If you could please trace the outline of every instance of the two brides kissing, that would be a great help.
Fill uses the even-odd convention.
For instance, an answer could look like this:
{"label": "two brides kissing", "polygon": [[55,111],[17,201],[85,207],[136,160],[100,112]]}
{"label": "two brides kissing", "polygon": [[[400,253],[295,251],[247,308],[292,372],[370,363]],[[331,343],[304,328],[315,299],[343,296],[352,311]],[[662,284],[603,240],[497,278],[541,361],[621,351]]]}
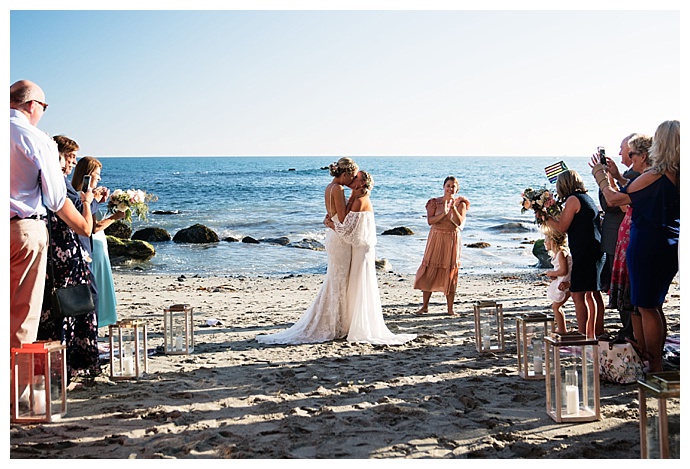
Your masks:
{"label": "two brides kissing", "polygon": [[[350,342],[359,342],[390,345],[402,344],[414,339],[416,334],[394,334],[387,327],[384,321],[376,274],[375,260],[376,228],[372,203],[369,196],[374,184],[373,177],[367,172],[359,169],[358,165],[350,158],[341,158],[329,166],[330,173],[333,179],[324,190],[324,201],[327,214],[323,222],[328,228],[325,240],[325,247],[328,259],[326,276],[317,295],[309,307],[296,323],[286,330],[273,334],[256,336],[258,342],[268,344],[296,344],[325,342],[343,338]],[[346,202],[345,186],[351,189],[351,195]]]}

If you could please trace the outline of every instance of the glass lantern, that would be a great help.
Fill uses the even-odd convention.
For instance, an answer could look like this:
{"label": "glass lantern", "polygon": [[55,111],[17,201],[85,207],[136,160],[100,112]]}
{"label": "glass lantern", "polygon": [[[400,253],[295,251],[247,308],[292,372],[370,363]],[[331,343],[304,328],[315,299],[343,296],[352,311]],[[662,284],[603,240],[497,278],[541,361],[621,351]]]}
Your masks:
{"label": "glass lantern", "polygon": [[666,372],[650,373],[643,379],[638,381],[640,416],[640,439],[641,459],[680,459],[680,371],[674,371]]}
{"label": "glass lantern", "polygon": [[600,420],[599,375],[599,360],[598,341],[594,339],[588,339],[582,334],[575,332],[560,334],[553,334],[544,338],[545,350],[546,382],[546,409],[549,416],[557,422],[587,422]]}
{"label": "glass lantern", "polygon": [[165,354],[176,355],[189,354],[193,352],[194,348],[193,309],[189,304],[176,304],[164,309],[164,348]]}
{"label": "glass lantern", "polygon": [[12,408],[11,421],[16,423],[31,422],[51,422],[58,420],[66,414],[66,387],[67,381],[66,358],[66,347],[58,341],[39,341],[29,344],[24,344],[19,348],[11,348],[12,370],[11,378],[12,384],[11,394]]}
{"label": "glass lantern", "polygon": [[476,343],[476,348],[478,352],[500,352],[504,350],[504,337],[503,314],[502,304],[498,304],[494,301],[479,301],[474,304],[475,337]]}
{"label": "glass lantern", "polygon": [[113,379],[129,379],[141,377],[144,373],[148,371],[147,348],[147,327],[145,321],[139,320],[128,319],[119,321],[114,324],[109,326],[111,377]]}
{"label": "glass lantern", "polygon": [[517,317],[516,331],[518,360],[518,373],[521,378],[532,380],[540,380],[545,378],[544,357],[544,338],[554,332],[554,318],[544,313],[526,313]]}

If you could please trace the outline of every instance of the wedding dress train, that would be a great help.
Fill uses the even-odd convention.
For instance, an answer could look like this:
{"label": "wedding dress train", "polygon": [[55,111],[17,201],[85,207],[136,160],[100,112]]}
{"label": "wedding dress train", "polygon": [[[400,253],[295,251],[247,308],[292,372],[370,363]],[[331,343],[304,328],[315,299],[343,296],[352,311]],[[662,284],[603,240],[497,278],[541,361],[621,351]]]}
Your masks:
{"label": "wedding dress train", "polygon": [[347,306],[351,319],[347,340],[351,342],[364,342],[374,344],[396,345],[405,343],[416,338],[416,334],[394,334],[387,327],[384,321],[376,273],[375,260],[376,230],[374,213],[369,211],[348,213],[343,223],[335,222],[336,231],[343,241],[352,246],[352,254],[347,292]]}
{"label": "wedding dress train", "polygon": [[[288,329],[274,334],[264,335],[259,335],[255,338],[259,343],[272,344],[296,344],[325,342],[345,337],[349,331],[350,319],[346,305],[346,292],[350,268],[351,246],[345,243],[334,231],[329,229],[325,239],[325,246],[328,257],[327,272],[320,290],[310,306],[298,321]],[[338,220],[337,215],[332,218]]]}

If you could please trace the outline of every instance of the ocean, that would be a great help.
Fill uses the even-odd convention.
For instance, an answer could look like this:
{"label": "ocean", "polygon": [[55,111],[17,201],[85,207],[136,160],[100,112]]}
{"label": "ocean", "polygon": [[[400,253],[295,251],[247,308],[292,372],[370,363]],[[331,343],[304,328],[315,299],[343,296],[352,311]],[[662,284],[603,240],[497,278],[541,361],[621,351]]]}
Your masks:
{"label": "ocean", "polygon": [[[326,252],[266,243],[255,244],[222,241],[226,237],[242,238],[248,236],[257,239],[287,237],[292,243],[311,238],[321,242],[325,239],[323,190],[332,179],[326,167],[337,158],[327,157],[107,157],[99,159],[103,163],[101,184],[111,189],[140,189],[157,197],[150,205],[151,212],[173,212],[165,214],[150,213],[147,222],[133,218],[133,231],[147,227],[161,227],[174,236],[179,230],[200,223],[216,231],[221,242],[210,244],[153,243],[157,254],[148,261],[112,267],[117,271],[157,275],[278,277],[288,275],[326,273]],[[357,157],[358,165],[373,175],[375,183],[371,196],[374,207],[378,234],[375,257],[389,261],[392,272],[414,275],[422,258],[428,233],[425,205],[429,198],[441,196],[443,180],[450,174],[460,181],[460,192],[472,202],[462,236],[461,273],[517,273],[535,270],[536,261],[530,242],[542,238],[531,212],[521,213],[521,192],[528,187],[556,187],[547,180],[544,168],[561,160],[581,174],[590,193],[596,201],[596,185],[588,166],[589,157]],[[415,234],[408,236],[380,235],[384,231],[396,227],[409,227]],[[471,248],[466,245],[480,242],[489,243],[486,248]]]}

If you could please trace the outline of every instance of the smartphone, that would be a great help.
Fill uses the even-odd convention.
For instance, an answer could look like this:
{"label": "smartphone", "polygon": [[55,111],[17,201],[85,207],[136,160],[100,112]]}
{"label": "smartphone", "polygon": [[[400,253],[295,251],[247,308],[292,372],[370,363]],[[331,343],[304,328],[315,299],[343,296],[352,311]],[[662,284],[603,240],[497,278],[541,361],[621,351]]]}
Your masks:
{"label": "smartphone", "polygon": [[91,176],[89,175],[85,175],[83,179],[82,186],[82,192],[87,192],[91,190],[90,186],[91,182]]}
{"label": "smartphone", "polygon": [[607,165],[607,162],[605,154],[605,148],[602,146],[600,146],[596,149],[598,149],[598,152],[600,163],[605,166]]}

